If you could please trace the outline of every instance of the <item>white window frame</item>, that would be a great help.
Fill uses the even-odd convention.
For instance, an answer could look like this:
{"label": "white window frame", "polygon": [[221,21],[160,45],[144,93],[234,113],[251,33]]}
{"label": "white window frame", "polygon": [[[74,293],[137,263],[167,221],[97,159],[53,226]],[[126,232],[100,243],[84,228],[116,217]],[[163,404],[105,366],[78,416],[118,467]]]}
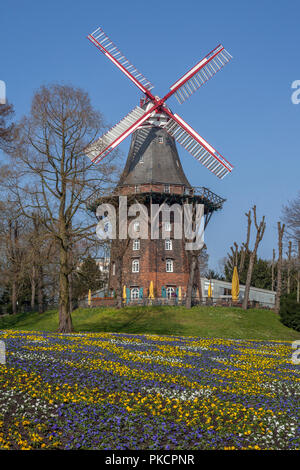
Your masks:
{"label": "white window frame", "polygon": [[170,272],[168,273],[174,272],[174,266],[173,259],[167,259],[166,262],[166,272]]}
{"label": "white window frame", "polygon": [[140,250],[140,239],[138,238],[139,239],[134,239],[133,242],[133,250],[136,251]]}
{"label": "white window frame", "polygon": [[168,299],[172,298],[172,293],[175,293],[175,288],[171,286],[168,286],[166,290],[166,294]]}
{"label": "white window frame", "polygon": [[131,288],[131,298],[132,300],[139,299],[139,295],[140,289],[138,287],[135,287]]}
{"label": "white window frame", "polygon": [[165,232],[171,232],[172,228],[171,223],[169,222],[165,222],[164,224],[164,228]]}
{"label": "white window frame", "polygon": [[170,193],[170,184],[164,184],[164,192],[166,193]]}
{"label": "white window frame", "polygon": [[165,250],[169,251],[173,249],[172,246],[172,240],[170,239],[165,239]]}
{"label": "white window frame", "polygon": [[112,264],[112,275],[115,275],[115,272],[116,266],[114,262]]}
{"label": "white window frame", "polygon": [[132,273],[139,273],[139,266],[140,268],[139,263],[140,265],[139,260],[140,259],[134,259],[132,262]]}
{"label": "white window frame", "polygon": [[134,224],[134,230],[135,232],[139,232],[140,230],[140,223],[139,221],[135,221]]}

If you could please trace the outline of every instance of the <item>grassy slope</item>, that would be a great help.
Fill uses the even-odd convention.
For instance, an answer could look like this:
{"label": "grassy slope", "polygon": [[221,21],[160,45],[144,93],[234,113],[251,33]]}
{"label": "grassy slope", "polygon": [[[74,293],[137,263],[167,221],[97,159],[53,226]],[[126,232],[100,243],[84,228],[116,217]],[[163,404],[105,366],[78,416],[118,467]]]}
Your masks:
{"label": "grassy slope", "polygon": [[[108,308],[78,309],[73,312],[73,322],[75,331],[92,332],[116,332],[141,334],[146,333],[224,338],[268,340],[284,340],[291,341],[300,338],[300,333],[286,327],[282,325],[277,315],[273,311],[254,309],[244,311],[238,308],[210,307],[195,307],[190,310],[180,307],[169,307],[127,307],[119,311]],[[57,327],[57,311],[49,311],[43,314],[31,313],[0,317],[0,329],[9,329],[47,331],[55,331]]]}

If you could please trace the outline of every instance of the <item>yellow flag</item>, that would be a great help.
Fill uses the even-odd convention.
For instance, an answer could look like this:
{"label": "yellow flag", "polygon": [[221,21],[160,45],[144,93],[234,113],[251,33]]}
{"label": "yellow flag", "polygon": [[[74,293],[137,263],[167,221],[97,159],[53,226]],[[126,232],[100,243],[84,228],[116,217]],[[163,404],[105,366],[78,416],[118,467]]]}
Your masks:
{"label": "yellow flag", "polygon": [[211,298],[212,296],[212,288],[211,281],[209,282],[208,291],[208,298]]}
{"label": "yellow flag", "polygon": [[91,306],[91,291],[89,288],[88,295],[88,306]]}
{"label": "yellow flag", "polygon": [[127,296],[126,293],[126,285],[124,285],[123,288],[123,300],[125,301]]}
{"label": "yellow flag", "polygon": [[154,299],[154,294],[153,281],[150,281],[149,292],[149,297],[150,299]]}
{"label": "yellow flag", "polygon": [[182,296],[181,286],[179,286],[178,291],[178,300],[181,300]]}
{"label": "yellow flag", "polygon": [[235,265],[234,267],[232,281],[232,299],[233,301],[237,301],[239,298],[239,280],[237,268]]}

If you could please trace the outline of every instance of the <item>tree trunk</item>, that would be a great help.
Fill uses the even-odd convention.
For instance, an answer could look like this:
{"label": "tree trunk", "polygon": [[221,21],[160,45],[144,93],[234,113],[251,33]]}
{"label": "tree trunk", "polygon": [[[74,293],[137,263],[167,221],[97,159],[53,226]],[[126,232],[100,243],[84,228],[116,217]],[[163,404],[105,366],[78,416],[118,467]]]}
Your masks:
{"label": "tree trunk", "polygon": [[288,256],[288,262],[287,279],[287,294],[290,294],[290,284],[291,278],[290,280],[291,264],[291,257],[292,247],[292,243],[293,242],[289,241]]}
{"label": "tree trunk", "polygon": [[31,285],[31,309],[34,310],[35,306],[36,285],[36,268],[34,264],[32,267]]}
{"label": "tree trunk", "polygon": [[250,255],[249,264],[247,274],[245,289],[244,297],[242,306],[245,311],[248,307],[249,296],[251,284],[252,275],[254,264],[256,253],[255,254],[253,250]]}
{"label": "tree trunk", "polygon": [[198,272],[199,280],[198,278],[199,286],[199,301],[201,305],[203,297],[202,291],[201,276],[201,264],[200,255],[198,258]]}
{"label": "tree trunk", "polygon": [[188,283],[187,287],[186,302],[186,308],[191,308],[192,302],[192,295],[194,282],[194,278],[197,261],[197,258],[195,254],[193,254],[195,253],[191,254],[190,266]]}
{"label": "tree trunk", "polygon": [[298,241],[298,264],[297,281],[297,303],[299,303],[300,301],[300,266],[299,268],[300,260],[300,241]]}
{"label": "tree trunk", "polygon": [[68,276],[69,290],[69,307],[70,315],[72,314],[73,308],[73,288],[72,275],[71,272]]}
{"label": "tree trunk", "polygon": [[273,253],[272,266],[272,272],[271,270],[272,276],[272,285],[271,290],[274,291],[274,283],[275,277],[274,279],[275,263],[275,249],[273,249]]}
{"label": "tree trunk", "polygon": [[64,246],[61,246],[60,251],[60,262],[59,285],[59,333],[68,333],[73,331],[72,319],[70,313],[69,285],[68,278],[68,260],[67,251]]}
{"label": "tree trunk", "polygon": [[37,283],[37,289],[38,311],[40,314],[43,313],[44,309],[43,308],[43,270],[42,266],[39,266],[38,270]]}
{"label": "tree trunk", "polygon": [[117,273],[117,308],[120,309],[123,307],[123,292],[122,279],[123,259],[122,254],[119,258],[119,259],[118,263],[116,267]]}
{"label": "tree trunk", "polygon": [[275,308],[275,312],[279,314],[280,308],[280,301],[282,285],[282,242],[285,225],[283,223],[282,227],[280,222],[278,222],[278,253],[277,274],[277,286],[276,293]]}
{"label": "tree trunk", "polygon": [[12,313],[15,314],[17,313],[17,284],[15,280],[13,280],[12,283],[11,301],[12,305]]}
{"label": "tree trunk", "polygon": [[254,206],[252,210],[253,210],[253,214],[255,227],[257,232],[254,246],[253,250],[250,254],[249,264],[248,269],[246,281],[244,297],[242,306],[245,311],[248,307],[249,296],[250,290],[251,282],[254,263],[257,253],[258,247],[263,237],[266,225],[265,222],[265,216],[263,216],[261,221],[258,225],[256,215],[256,206]]}

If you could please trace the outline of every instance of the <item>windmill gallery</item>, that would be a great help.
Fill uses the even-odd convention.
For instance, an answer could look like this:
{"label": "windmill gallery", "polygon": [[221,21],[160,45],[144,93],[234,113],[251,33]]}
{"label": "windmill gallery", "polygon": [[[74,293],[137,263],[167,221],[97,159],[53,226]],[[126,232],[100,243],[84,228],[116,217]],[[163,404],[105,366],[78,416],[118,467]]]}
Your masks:
{"label": "windmill gallery", "polygon": [[[173,295],[186,296],[191,270],[191,259],[189,252],[178,233],[183,230],[186,235],[188,226],[188,238],[192,239],[192,235],[204,231],[213,213],[222,208],[225,199],[215,194],[206,187],[191,187],[182,167],[175,141],[179,143],[201,163],[221,180],[234,169],[231,164],[187,123],[177,114],[173,113],[165,103],[173,94],[181,104],[232,59],[230,55],[220,44],[171,86],[169,92],[162,98],[153,95],[151,91],[153,86],[126,58],[100,27],[87,37],[124,75],[132,81],[144,95],[137,106],[115,126],[86,148],[85,152],[92,162],[98,163],[117,147],[125,138],[131,135],[132,139],[126,163],[117,186],[110,194],[94,198],[89,207],[96,213],[100,224],[98,228],[98,236],[106,231],[112,240],[108,289],[111,296],[122,287],[126,290],[127,299],[135,299],[150,295],[169,298]],[[148,222],[131,220],[132,235],[127,241],[127,223],[119,223],[118,231],[115,224],[109,224],[105,218],[109,208],[115,219],[119,217],[121,206],[126,214],[133,216],[136,212],[150,214],[156,206],[156,235],[161,227],[162,237],[155,236],[151,226],[151,237],[145,236]],[[201,291],[199,268],[196,262],[193,271],[192,287],[195,293]],[[175,217],[180,212],[189,213],[189,225],[186,217]],[[202,243],[189,249],[199,251],[203,245],[203,236]],[[129,202],[134,205],[134,210],[128,206]],[[124,200],[120,207],[120,198]]]}

